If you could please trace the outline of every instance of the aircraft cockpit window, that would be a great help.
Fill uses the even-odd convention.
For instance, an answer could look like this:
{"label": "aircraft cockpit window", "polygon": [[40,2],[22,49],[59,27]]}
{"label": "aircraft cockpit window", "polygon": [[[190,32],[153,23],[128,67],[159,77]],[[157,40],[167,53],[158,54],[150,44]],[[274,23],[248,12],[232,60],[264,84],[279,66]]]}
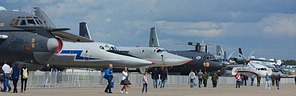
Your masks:
{"label": "aircraft cockpit window", "polygon": [[111,47],[111,50],[117,50],[116,47]]}
{"label": "aircraft cockpit window", "polygon": [[100,46],[101,47],[99,48],[104,50],[104,47]]}
{"label": "aircraft cockpit window", "polygon": [[35,23],[33,19],[27,19],[28,25],[31,26],[35,26],[36,23]]}
{"label": "aircraft cockpit window", "polygon": [[21,20],[20,25],[27,25],[26,21],[25,20]]}
{"label": "aircraft cockpit window", "polygon": [[163,50],[159,49],[157,49],[156,52],[159,53],[163,52]]}
{"label": "aircraft cockpit window", "polygon": [[37,18],[39,17],[17,17],[16,19],[12,19],[10,23],[11,26],[19,26],[17,25],[22,26],[43,26],[43,24],[40,19]]}

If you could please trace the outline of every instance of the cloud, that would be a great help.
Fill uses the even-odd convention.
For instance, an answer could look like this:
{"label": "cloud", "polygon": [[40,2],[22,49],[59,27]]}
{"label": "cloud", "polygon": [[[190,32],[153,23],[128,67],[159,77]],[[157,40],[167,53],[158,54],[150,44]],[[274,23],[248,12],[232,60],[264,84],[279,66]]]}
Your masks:
{"label": "cloud", "polygon": [[189,37],[216,37],[220,35],[223,31],[225,24],[221,23],[207,22],[173,22],[161,21],[158,21],[154,22],[156,26],[162,28],[162,31],[163,29],[165,33],[172,35],[182,36]]}
{"label": "cloud", "polygon": [[284,36],[296,36],[296,14],[274,14],[272,15],[267,17],[262,20],[262,22],[261,22],[263,27],[262,28],[263,32],[267,33],[265,34],[270,34],[274,36],[279,36],[277,35]]}

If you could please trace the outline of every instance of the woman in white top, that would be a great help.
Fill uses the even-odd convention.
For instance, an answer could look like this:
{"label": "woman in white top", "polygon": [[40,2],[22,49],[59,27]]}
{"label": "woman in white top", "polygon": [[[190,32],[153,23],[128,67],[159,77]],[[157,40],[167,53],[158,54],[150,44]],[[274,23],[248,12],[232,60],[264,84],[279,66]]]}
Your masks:
{"label": "woman in white top", "polygon": [[122,93],[126,92],[124,93],[128,94],[127,89],[128,88],[129,88],[131,84],[128,79],[128,68],[126,67],[124,67],[124,71],[122,71],[122,80],[120,84],[124,86],[123,87],[120,92]]}

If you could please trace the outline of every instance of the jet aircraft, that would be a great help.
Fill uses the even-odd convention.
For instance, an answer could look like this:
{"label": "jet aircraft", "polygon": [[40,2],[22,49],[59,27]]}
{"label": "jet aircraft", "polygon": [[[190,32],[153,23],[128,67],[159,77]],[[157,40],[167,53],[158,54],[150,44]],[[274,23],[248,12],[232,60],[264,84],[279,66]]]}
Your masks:
{"label": "jet aircraft", "polygon": [[32,14],[27,13],[18,11],[13,11],[7,10],[3,7],[0,7],[0,53],[1,51],[0,60],[1,62],[4,61],[7,63],[19,62],[23,62],[39,64],[45,64],[48,60],[60,46],[63,46],[58,43],[59,42],[51,32],[56,31],[64,30],[68,30],[68,28],[51,28],[47,27],[44,23],[44,20]]}
{"label": "jet aircraft", "polygon": [[[186,57],[192,59],[192,61],[188,62],[178,66],[171,67],[168,71],[171,73],[178,74],[187,75],[189,74],[191,70],[196,71],[200,69],[203,71],[211,72],[220,70],[223,66],[221,62],[217,61],[214,56],[214,55],[207,53],[207,45],[199,43],[189,42],[186,44],[193,46],[195,46],[195,50],[191,50],[171,51],[170,50],[167,52],[174,54]],[[149,46],[152,47],[159,47],[159,41],[157,35],[157,33],[155,27],[154,27],[150,29],[150,33]]]}
{"label": "jet aircraft", "polygon": [[[134,67],[141,67],[154,64],[154,63],[149,61],[136,58],[128,56],[120,55],[109,52],[106,50],[114,49],[115,47],[116,46],[107,43],[97,42],[95,42],[92,40],[66,32],[53,32],[53,34],[63,39],[63,47],[57,50],[55,55],[51,58],[50,58],[48,62],[52,65],[65,68],[69,68],[73,67],[80,68],[101,68],[108,67],[107,63],[108,64],[112,63],[114,67],[125,67],[125,66],[133,68]],[[55,27],[55,26],[50,20],[43,10],[37,7],[35,7],[35,15],[36,15],[41,18],[44,18],[44,20],[47,20],[46,24],[52,26],[50,27]]]}
{"label": "jet aircraft", "polygon": [[[192,60],[192,59],[176,55],[169,53],[163,48],[155,47],[118,47],[114,48],[110,48],[112,49],[107,51],[112,52],[118,54],[129,56],[133,57],[147,60],[156,63],[153,65],[151,65],[140,68],[139,69],[142,74],[144,72],[148,69],[146,68],[152,67],[171,66],[176,66],[181,65]],[[86,38],[90,38],[92,36],[90,35],[85,22],[81,22],[80,25],[81,29],[85,29],[84,30],[80,30],[80,36],[86,36]]]}

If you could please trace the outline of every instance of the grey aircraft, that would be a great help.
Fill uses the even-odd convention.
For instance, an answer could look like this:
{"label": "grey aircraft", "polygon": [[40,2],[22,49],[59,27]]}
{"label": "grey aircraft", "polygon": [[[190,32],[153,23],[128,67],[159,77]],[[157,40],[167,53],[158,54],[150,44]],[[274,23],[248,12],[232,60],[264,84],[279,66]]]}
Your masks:
{"label": "grey aircraft", "polygon": [[14,62],[23,62],[39,64],[45,64],[51,56],[53,56],[56,49],[60,46],[57,39],[55,37],[51,32],[56,31],[64,30],[68,30],[68,28],[49,28],[44,24],[44,20],[41,19],[34,15],[28,13],[17,11],[9,11],[2,7],[0,7],[0,62],[4,61],[9,64],[10,62],[10,64]]}
{"label": "grey aircraft", "polygon": [[[146,66],[139,68],[138,68],[141,73],[145,72],[149,67],[153,67],[172,66],[176,66],[184,64],[187,62],[191,61],[192,59],[185,57],[169,53],[163,48],[157,47],[115,47],[110,50],[107,51],[115,53],[117,54],[129,56],[134,57],[141,59],[147,60],[156,63],[153,65]],[[84,22],[80,23],[81,30],[80,31],[80,36],[84,36],[87,38],[91,37],[88,30],[87,29],[86,24],[87,23]],[[83,27],[86,30],[82,30]]]}
{"label": "grey aircraft", "polygon": [[[53,57],[49,59],[49,63],[54,66],[65,68],[74,68],[72,67],[79,68],[103,68],[108,67],[108,64],[113,64],[114,67],[131,67],[129,68],[141,67],[151,65],[155,64],[154,63],[149,61],[137,58],[112,53],[107,51],[113,49],[117,48],[113,45],[107,43],[97,42],[94,41],[89,39],[66,32],[53,32],[53,34],[63,39],[63,47],[58,49]],[[45,18],[43,19],[48,21],[45,23],[51,27],[55,28],[55,26],[48,17],[45,13],[44,11],[37,7],[34,8],[35,12],[35,15],[41,18]]]}
{"label": "grey aircraft", "polygon": [[[211,72],[213,71],[217,71],[223,68],[223,64],[216,59],[215,56],[207,52],[207,44],[199,43],[189,42],[186,44],[193,46],[195,46],[195,50],[190,50],[172,51],[167,51],[170,53],[182,56],[193,59],[193,60],[182,65],[171,67],[168,71],[172,74],[178,74],[187,75],[189,74],[191,70],[196,71],[197,71],[200,69],[203,71]],[[159,44],[157,34],[155,27],[154,27],[150,29],[150,36],[149,43],[149,47],[159,47]]]}

